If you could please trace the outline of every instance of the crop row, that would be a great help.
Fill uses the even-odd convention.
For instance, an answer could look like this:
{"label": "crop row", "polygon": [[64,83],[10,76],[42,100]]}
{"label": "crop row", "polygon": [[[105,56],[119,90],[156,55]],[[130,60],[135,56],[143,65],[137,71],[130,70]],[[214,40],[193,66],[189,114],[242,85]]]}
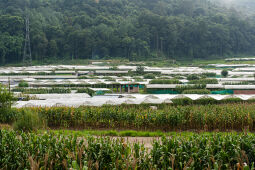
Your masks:
{"label": "crop row", "polygon": [[65,93],[71,93],[71,90],[70,89],[60,88],[52,88],[48,89],[44,88],[36,88],[32,89],[26,88],[16,88],[11,90],[14,92],[21,92],[25,94],[43,94],[58,93],[60,94]]}
{"label": "crop row", "polygon": [[255,150],[254,152],[255,138],[253,135],[237,134],[210,134],[196,135],[188,137],[176,136],[155,140],[150,149],[144,147],[144,145],[137,143],[129,143],[122,139],[112,139],[105,137],[93,137],[79,138],[75,136],[68,136],[48,134],[43,134],[25,133],[17,134],[13,131],[0,130],[0,167],[4,169],[67,169],[71,168],[76,169],[138,169],[142,170],[145,169],[221,169],[254,168],[253,164],[255,160]]}
{"label": "crop row", "polygon": [[157,110],[150,109],[149,105],[126,105],[116,106],[88,107],[70,108],[72,107],[49,107],[29,108],[13,109],[7,113],[3,114],[0,114],[0,121],[5,122],[10,122],[10,123],[19,118],[19,116],[27,112],[30,112],[38,115],[41,120],[45,120],[48,127],[59,128],[63,128],[96,129],[100,128],[121,129],[152,130],[172,131],[173,130],[218,130],[223,131],[248,129],[254,132],[255,128],[255,104],[233,104],[211,105],[194,105],[180,106],[166,105],[159,105]]}

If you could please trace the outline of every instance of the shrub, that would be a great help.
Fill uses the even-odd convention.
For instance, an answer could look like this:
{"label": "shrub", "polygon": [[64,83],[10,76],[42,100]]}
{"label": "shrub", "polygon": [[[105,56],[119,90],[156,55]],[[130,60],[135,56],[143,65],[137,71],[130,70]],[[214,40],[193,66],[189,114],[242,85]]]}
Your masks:
{"label": "shrub", "polygon": [[27,82],[23,80],[21,82],[20,81],[18,86],[21,87],[29,87],[29,86],[28,82]]}
{"label": "shrub", "polygon": [[88,88],[79,88],[77,91],[77,93],[86,93],[90,95],[91,96],[92,96],[96,93],[94,91]]}
{"label": "shrub", "polygon": [[0,84],[0,122],[5,123],[9,122],[10,118],[11,117],[8,117],[12,115],[8,115],[11,109],[11,106],[13,102],[15,99],[13,95],[14,94],[10,92]]}
{"label": "shrub", "polygon": [[180,93],[181,93],[185,90],[198,89],[205,89],[206,85],[204,84],[197,84],[193,85],[178,85],[175,90]]}
{"label": "shrub", "polygon": [[174,105],[189,105],[193,102],[190,98],[186,97],[187,98],[173,99],[172,100],[172,101]]}
{"label": "shrub", "polygon": [[150,84],[181,84],[181,82],[179,80],[175,79],[154,79],[150,81]]}
{"label": "shrub", "polygon": [[199,80],[199,76],[195,74],[192,74],[187,76],[187,80]]}
{"label": "shrub", "polygon": [[202,73],[203,76],[208,77],[216,77],[216,73]]}
{"label": "shrub", "polygon": [[144,75],[144,79],[155,79],[155,75],[151,73]]}
{"label": "shrub", "polygon": [[201,79],[199,80],[191,80],[190,79],[189,84],[218,84],[218,80],[216,79]]}
{"label": "shrub", "polygon": [[136,73],[141,74],[145,73],[144,72],[144,68],[145,69],[143,66],[139,65],[138,67],[137,65],[136,72]]}
{"label": "shrub", "polygon": [[17,119],[14,123],[13,126],[14,130],[17,130],[27,132],[35,131],[36,130],[43,127],[43,123],[42,119],[39,118],[38,113],[32,113],[31,111],[27,110],[22,110],[21,114],[19,115]]}
{"label": "shrub", "polygon": [[228,75],[228,71],[226,70],[222,70],[221,74],[223,77],[227,77]]}
{"label": "shrub", "polygon": [[53,88],[49,89],[43,88],[36,88],[32,89],[22,88],[15,88],[17,89],[13,89],[12,91],[17,92],[21,92],[25,94],[47,94],[56,93],[60,94],[67,93],[71,93],[71,90],[66,88]]}

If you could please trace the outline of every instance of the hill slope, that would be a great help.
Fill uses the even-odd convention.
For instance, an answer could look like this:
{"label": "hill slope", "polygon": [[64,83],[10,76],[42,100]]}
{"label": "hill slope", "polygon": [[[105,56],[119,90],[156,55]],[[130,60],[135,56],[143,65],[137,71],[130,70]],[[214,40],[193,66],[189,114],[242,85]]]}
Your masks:
{"label": "hill slope", "polygon": [[24,17],[25,6],[29,7],[25,10],[30,14],[30,31],[32,50],[32,55],[34,60],[44,61],[48,59],[73,59],[110,58],[123,57],[133,60],[172,58],[184,57],[185,58],[201,58],[213,56],[219,56],[241,54],[254,54],[255,31],[252,17],[248,19],[244,19],[236,12],[217,5],[217,3],[212,3],[202,0],[100,0],[29,0],[13,0],[1,0],[0,5],[0,64],[22,61],[24,38]]}

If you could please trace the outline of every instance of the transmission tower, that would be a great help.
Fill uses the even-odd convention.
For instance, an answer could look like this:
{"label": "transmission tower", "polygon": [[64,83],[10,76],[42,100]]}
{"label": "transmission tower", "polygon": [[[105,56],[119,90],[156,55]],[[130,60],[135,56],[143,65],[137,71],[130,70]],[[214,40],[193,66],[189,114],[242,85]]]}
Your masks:
{"label": "transmission tower", "polygon": [[28,15],[25,20],[26,24],[25,22],[26,26],[26,34],[24,47],[23,60],[24,65],[31,65],[32,63],[31,49],[30,42],[30,33],[29,24],[29,20]]}

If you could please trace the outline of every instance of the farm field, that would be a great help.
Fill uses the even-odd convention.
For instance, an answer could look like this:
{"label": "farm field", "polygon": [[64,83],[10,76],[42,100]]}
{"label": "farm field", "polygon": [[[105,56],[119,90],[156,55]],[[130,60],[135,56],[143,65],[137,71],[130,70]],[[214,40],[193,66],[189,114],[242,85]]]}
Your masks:
{"label": "farm field", "polygon": [[0,150],[1,156],[0,165],[6,169],[29,168],[40,168],[67,169],[69,168],[78,169],[132,169],[203,169],[208,168],[213,169],[217,168],[224,169],[246,169],[250,167],[253,169],[254,165],[254,148],[255,139],[253,135],[243,134],[222,134],[218,133],[210,134],[204,134],[200,135],[196,134],[188,137],[177,136],[165,137],[153,141],[150,149],[146,148],[143,144],[135,143],[129,143],[123,139],[103,137],[95,138],[96,137],[79,138],[75,136],[68,136],[54,135],[46,133],[41,135],[32,133],[24,133],[18,134],[13,131],[0,130],[1,141]]}
{"label": "farm field", "polygon": [[[253,169],[254,165],[255,125],[255,91],[253,71],[255,67],[251,64],[234,64],[225,60],[225,64],[206,64],[200,67],[153,67],[140,64],[112,66],[108,64],[99,65],[95,64],[84,66],[59,65],[51,66],[11,67],[0,68],[1,93],[0,102],[0,149],[1,153],[0,168],[9,169],[126,169]],[[18,148],[19,152],[13,152]]]}

